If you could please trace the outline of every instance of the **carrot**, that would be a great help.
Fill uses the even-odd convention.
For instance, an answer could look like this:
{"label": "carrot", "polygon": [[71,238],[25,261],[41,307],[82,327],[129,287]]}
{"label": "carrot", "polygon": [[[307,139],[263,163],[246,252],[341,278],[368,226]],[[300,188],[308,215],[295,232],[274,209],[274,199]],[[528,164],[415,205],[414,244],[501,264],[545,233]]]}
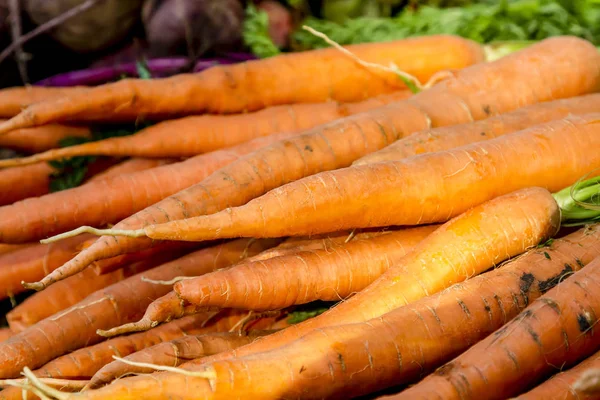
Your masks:
{"label": "carrot", "polygon": [[579,381],[585,378],[586,372],[596,369],[600,366],[600,352],[597,352],[579,364],[563,372],[558,373],[533,389],[515,398],[521,400],[547,399],[548,400],[575,400],[594,399],[598,397],[597,390],[584,390],[580,386]]}
{"label": "carrot", "polygon": [[35,244],[30,243],[27,243],[23,244],[0,244],[0,256],[9,253],[28,247],[35,245]]}
{"label": "carrot", "polygon": [[[254,140],[236,147],[202,155],[177,163],[134,173],[115,176],[111,179],[99,180],[84,187],[79,187],[24,201],[0,208],[0,242],[15,243],[35,240],[76,227],[84,223],[102,225],[115,222],[149,206],[170,195],[197,183],[214,171],[246,154],[276,141],[280,138],[293,135],[293,133],[284,133]],[[32,214],[31,209],[39,210]],[[0,173],[12,172],[8,170]]]}
{"label": "carrot", "polygon": [[50,174],[55,171],[51,166],[46,163],[40,163],[11,169],[0,170],[0,206],[10,204],[26,198],[39,196],[49,192]]}
{"label": "carrot", "polygon": [[[153,119],[210,112],[215,113],[226,113],[252,111],[279,104],[322,102],[330,99],[342,102],[358,101],[381,94],[393,92],[406,87],[395,74],[366,68],[336,49],[332,48],[284,55],[233,65],[217,66],[196,74],[184,74],[169,78],[148,80],[128,79],[83,91],[61,99],[47,101],[30,107],[9,121],[0,125],[0,134],[16,129],[65,121],[80,121],[135,120],[143,116]],[[421,81],[426,81],[434,74],[442,70],[457,69],[482,61],[484,57],[482,47],[468,40],[448,35],[439,35],[379,43],[353,45],[348,48],[364,61],[388,65],[392,62],[400,69],[414,76]]]}
{"label": "carrot", "polygon": [[35,244],[0,256],[0,298],[6,298],[27,291],[20,282],[31,280],[39,279],[57,268],[77,254],[81,246],[92,237],[88,235],[82,235],[82,236],[66,240],[59,243],[47,244]]}
{"label": "carrot", "polygon": [[[404,101],[362,114],[354,115],[254,153],[213,175],[206,181],[159,203],[135,216],[116,225],[117,231],[140,228],[148,224],[202,215],[245,203],[269,190],[294,180],[326,170],[341,168],[359,158],[403,136],[430,126],[449,125],[482,118],[511,110],[530,103],[591,92],[597,89],[600,83],[600,53],[587,42],[573,38],[552,38],[491,63],[478,65],[459,71],[454,79],[444,81]],[[329,201],[329,192],[335,191],[334,198],[338,198],[335,181],[324,186],[321,173],[294,184],[301,187],[295,196],[307,195],[302,201],[311,219],[327,215],[350,224],[354,217],[337,218],[354,205],[363,218],[371,218],[363,210],[363,199],[369,194],[378,193],[371,186],[375,181],[377,188],[387,183],[397,189],[397,181],[382,180],[378,177],[394,175],[389,171],[368,178],[369,189],[355,183],[365,181],[365,176],[361,169],[354,168],[335,172],[345,174],[355,170],[361,177],[352,176],[353,188],[360,189],[357,196],[341,206],[337,202],[330,212],[313,216],[311,191],[318,190],[311,185],[301,186],[307,181],[321,187],[326,195],[314,201]],[[39,290],[57,280],[78,272],[92,262],[151,245],[152,241],[145,239],[132,240],[105,236],[50,276],[27,286]],[[219,219],[219,233],[228,235],[229,210],[201,220]],[[460,158],[444,161],[454,174],[463,167],[467,161],[463,153]],[[265,208],[266,215],[279,210],[287,217],[301,203],[295,202],[294,206]],[[394,204],[393,209],[385,212],[388,216],[410,215],[414,213],[397,213],[398,206]],[[260,222],[261,211],[256,210],[250,217]],[[277,223],[264,229],[265,234],[282,225]],[[84,227],[68,235],[84,231],[99,232]],[[574,65],[586,71],[573,68],[573,60],[587,60]],[[557,70],[563,71],[562,64],[566,73],[557,79]],[[472,195],[473,205],[483,201]],[[528,94],[523,96],[505,95],[518,92]],[[221,232],[222,217],[228,218]],[[272,192],[268,198],[273,199],[273,193],[282,193],[279,189]],[[258,201],[252,201],[245,208],[253,207]],[[546,72],[541,70],[548,65],[554,66]],[[425,173],[431,169],[426,168],[419,173]],[[538,66],[540,58],[544,63]],[[339,203],[345,203],[345,196]],[[298,218],[307,216],[302,213]],[[387,166],[374,167],[383,169]]]}
{"label": "carrot", "polygon": [[511,112],[471,123],[424,130],[408,137],[399,140],[383,149],[368,155],[354,162],[354,166],[377,162],[401,160],[419,154],[448,150],[468,144],[491,139],[527,128],[531,126],[567,117],[571,114],[582,114],[600,111],[600,94],[592,94],[583,96],[530,105]]}
{"label": "carrot", "polygon": [[14,332],[8,327],[2,327],[4,328],[0,328],[0,342],[2,342],[6,340],[14,335]]}
{"label": "carrot", "polygon": [[[82,137],[89,138],[91,135],[90,128],[82,126],[73,126],[53,124],[35,128],[15,130],[5,135],[0,136],[0,147],[9,148],[22,151],[29,153],[36,153],[45,151],[59,147],[61,140],[70,137]],[[4,122],[2,119],[0,122]]]}
{"label": "carrot", "polygon": [[194,276],[230,265],[244,257],[253,255],[273,245],[274,241],[238,240],[198,251],[140,274],[128,278],[96,292],[69,309],[35,324],[0,345],[0,379],[16,377],[24,367],[36,368],[57,357],[77,349],[99,342],[103,339],[94,332],[98,329],[104,329],[138,319],[151,301],[165,294],[170,290],[169,286],[150,283],[140,280],[142,276],[155,280],[171,279],[176,276]]}
{"label": "carrot", "polygon": [[34,372],[37,376],[44,377],[79,379],[89,379],[105,366],[113,361],[112,355],[124,357],[155,345],[188,335],[195,335],[226,331],[233,327],[247,312],[235,311],[237,312],[223,312],[217,315],[210,313],[202,313],[186,317],[152,329],[146,332],[114,338],[91,346],[82,348],[66,355],[56,358]]}
{"label": "carrot", "polygon": [[[199,334],[181,337],[170,341],[166,341],[133,353],[123,358],[127,361],[138,363],[143,363],[176,367],[186,361],[211,355],[235,349],[251,342],[257,338],[273,333],[269,331],[258,331],[254,330],[242,335],[235,333]],[[133,374],[140,374],[154,372],[150,368],[138,367],[115,360],[107,364],[92,377],[89,384],[89,388],[97,388],[105,385],[120,377]]]}
{"label": "carrot", "polygon": [[[11,167],[76,156],[89,155],[154,157],[179,157],[192,156],[236,145],[260,137],[276,133],[303,130],[347,116],[379,107],[394,101],[398,101],[409,97],[410,92],[406,90],[380,96],[358,103],[341,104],[334,102],[307,104],[298,104],[272,107],[257,112],[232,115],[207,115],[186,117],[181,119],[165,121],[149,127],[132,136],[112,138],[54,150],[22,158],[15,158],[8,160],[0,160],[0,167]],[[11,132],[9,136],[17,136]],[[1,145],[3,136],[0,136]]]}
{"label": "carrot", "polygon": [[[296,253],[289,256],[277,257],[262,261],[238,264],[230,268],[176,283],[173,288],[180,301],[198,306],[208,306],[254,310],[274,310],[319,300],[330,301],[342,300],[362,290],[397,262],[438,227],[434,225],[397,231],[370,239],[354,241],[334,248]],[[153,321],[152,316],[147,313],[141,321]],[[249,296],[250,292],[259,296]]]}
{"label": "carrot", "polygon": [[561,366],[567,367],[598,350],[598,330],[594,329],[600,310],[599,284],[600,280],[600,257],[562,282],[556,287],[538,299],[510,322],[481,341],[422,381],[392,398],[397,399],[431,398],[458,399],[502,399],[518,394]]}
{"label": "carrot", "polygon": [[173,163],[175,161],[171,159],[156,159],[136,158],[132,158],[110,167],[94,176],[90,180],[90,182],[97,181],[101,179],[106,179],[115,177],[119,175],[123,175],[137,172]]}
{"label": "carrot", "polygon": [[214,399],[249,398],[271,399],[286,398],[343,398],[349,393],[358,396],[389,387],[409,383],[459,354],[475,343],[502,326],[544,293],[600,255],[600,225],[589,228],[583,228],[561,239],[556,239],[546,247],[534,249],[496,269],[455,285],[437,294],[422,299],[365,322],[322,328],[311,332],[290,344],[268,352],[214,362],[209,364],[196,360],[180,365],[187,371],[200,374],[205,373],[208,379],[196,378],[169,373],[155,373],[151,382],[143,377],[129,378],[88,394],[103,398],[127,399],[116,395],[124,388],[130,389],[133,397],[143,385],[150,398],[165,398],[183,386],[197,398]]}
{"label": "carrot", "polygon": [[101,289],[139,273],[170,261],[182,255],[181,252],[167,252],[155,256],[151,258],[136,262],[99,277],[94,269],[89,268],[41,292],[34,294],[6,314],[7,321],[15,332],[21,332],[28,327],[69,307],[73,306],[83,300],[89,295]]}
{"label": "carrot", "polygon": [[556,201],[546,190],[539,188],[528,188],[495,198],[471,209],[447,222],[431,234],[404,257],[358,294],[343,302],[327,312],[270,336],[268,340],[260,340],[239,350],[245,354],[268,350],[288,343],[314,329],[347,323],[360,322],[382,315],[394,309],[435,293],[453,284],[478,274],[509,257],[522,253],[529,247],[554,234],[559,226],[560,212]]}
{"label": "carrot", "polygon": [[81,87],[61,88],[25,86],[26,87],[19,87],[5,88],[0,91],[0,118],[9,118],[18,114],[27,107],[39,102],[58,98],[68,93],[72,94],[81,89]]}

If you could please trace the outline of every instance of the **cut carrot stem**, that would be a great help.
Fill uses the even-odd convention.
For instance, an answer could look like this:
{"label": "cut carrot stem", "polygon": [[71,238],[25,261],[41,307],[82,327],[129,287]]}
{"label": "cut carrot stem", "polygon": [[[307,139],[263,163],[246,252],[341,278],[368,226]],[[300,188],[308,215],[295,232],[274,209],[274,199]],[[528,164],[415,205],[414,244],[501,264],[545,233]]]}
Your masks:
{"label": "cut carrot stem", "polygon": [[[211,112],[216,113],[229,113],[256,110],[279,104],[323,102],[330,99],[342,102],[358,101],[381,94],[393,92],[406,87],[396,74],[366,68],[335,49],[321,49],[312,51],[289,54],[232,65],[217,66],[196,74],[183,74],[168,78],[147,80],[127,79],[82,91],[77,91],[65,98],[43,102],[28,108],[16,117],[0,125],[0,134],[16,129],[65,121],[132,121],[144,116],[153,119]],[[382,43],[362,44],[348,46],[360,59],[374,63],[388,65],[392,62],[400,69],[425,82],[439,70],[458,69],[484,60],[482,47],[472,41],[444,34]]]}
{"label": "cut carrot stem", "polygon": [[600,255],[600,225],[583,228],[546,246],[534,249],[498,268],[455,285],[435,295],[429,296],[366,322],[328,327],[313,331],[286,346],[247,357],[242,356],[243,348],[228,353],[226,360],[209,363],[200,359],[180,365],[189,372],[212,374],[213,379],[193,378],[170,373],[155,373],[150,381],[145,377],[127,378],[87,395],[93,399],[111,397],[122,399],[132,398],[143,390],[152,394],[149,398],[161,399],[175,392],[185,382],[196,397],[215,400],[239,397],[269,399],[306,397],[309,392],[312,398],[343,398],[349,393],[358,396],[394,386],[413,382],[426,373],[454,357],[505,324],[539,297]]}
{"label": "cut carrot stem", "polygon": [[71,308],[37,323],[3,343],[0,343],[0,379],[17,377],[25,365],[35,369],[55,358],[74,350],[99,342],[103,337],[96,335],[96,329],[105,329],[135,320],[141,317],[151,301],[167,293],[170,287],[148,283],[141,280],[141,276],[156,280],[170,279],[176,276],[195,276],[231,265],[246,256],[251,256],[277,243],[272,241],[238,240],[197,251],[181,258],[128,278],[96,292]]}
{"label": "cut carrot stem", "polygon": [[[272,189],[309,175],[315,175],[274,190],[267,195],[252,201],[242,208],[234,208],[203,218],[185,220],[208,223],[194,234],[172,234],[174,240],[202,240],[210,235],[243,236],[248,234],[290,236],[282,231],[293,228],[296,234],[336,231],[346,229],[337,224],[354,225],[362,220],[370,221],[361,225],[387,226],[395,223],[394,219],[419,223],[442,221],[494,196],[526,186],[536,185],[536,180],[510,179],[512,187],[504,185],[505,176],[494,173],[490,184],[473,195],[465,196],[461,184],[477,180],[478,175],[469,175],[471,159],[501,157],[503,151],[496,151],[489,155],[481,155],[476,149],[458,154],[435,155],[444,159],[434,162],[445,167],[433,170],[428,159],[411,160],[400,164],[379,164],[368,169],[350,168],[328,173],[316,174],[321,171],[343,168],[359,158],[411,133],[433,126],[451,125],[484,118],[534,103],[589,93],[600,88],[600,53],[589,42],[569,37],[549,39],[494,62],[476,65],[460,71],[454,76],[406,100],[365,113],[351,116],[249,155],[237,163],[213,175],[206,181],[159,203],[131,218],[115,225],[116,233],[133,232],[130,236],[159,235],[158,226],[181,229],[192,226],[184,221],[152,226],[143,231],[135,231],[147,225],[203,215],[243,204]],[[40,289],[57,280],[78,272],[94,261],[150,246],[153,241],[140,238],[133,240],[105,236],[54,273],[35,284]],[[586,162],[575,158],[570,165],[584,164],[568,179],[559,180],[574,169],[560,163],[561,174],[557,174],[556,189],[567,186],[596,162],[593,156]],[[521,159],[539,150],[531,142],[528,148],[509,148]],[[420,201],[440,210],[432,215],[421,218]],[[278,202],[281,193],[289,192],[291,188],[298,188],[285,200],[294,203],[284,207]],[[463,208],[456,208],[452,196],[465,197]],[[238,221],[238,209],[253,210],[241,216],[249,221]],[[274,223],[260,224],[262,211]],[[430,182],[432,174],[443,181],[435,185]],[[259,209],[265,198],[274,204]],[[370,212],[365,212],[364,204],[374,204]],[[374,203],[368,197],[376,194],[380,200]],[[245,231],[233,229],[233,225],[244,225]],[[499,164],[508,171],[508,164],[500,159]],[[287,223],[290,215],[294,215],[293,227]],[[595,146],[587,142],[582,148],[589,149]],[[425,196],[426,188],[436,193]],[[524,96],[506,95],[519,92]],[[383,218],[374,218],[375,211]],[[410,186],[410,193],[402,193]]]}
{"label": "cut carrot stem", "polygon": [[420,154],[429,153],[447,150],[473,143],[488,140],[507,134],[522,130],[535,125],[566,117],[571,114],[582,114],[600,111],[600,93],[540,103],[520,108],[514,111],[479,121],[469,123],[423,130],[411,136],[401,139],[381,150],[367,155],[353,163],[353,165],[361,165],[370,163],[399,160]]}
{"label": "cut carrot stem", "polygon": [[538,299],[510,322],[420,382],[390,399],[407,399],[441,397],[445,399],[504,399],[518,394],[557,369],[570,366],[598,350],[598,330],[594,329],[600,310],[600,258],[597,258],[583,269],[568,277],[557,287]]}
{"label": "cut carrot stem", "polygon": [[[253,139],[277,133],[303,130],[347,116],[379,107],[392,102],[402,100],[410,96],[407,90],[380,96],[357,103],[338,104],[334,102],[277,106],[256,112],[231,115],[213,115],[191,116],[176,120],[168,120],[149,127],[131,136],[110,138],[105,140],[57,149],[27,157],[0,160],[0,167],[11,167],[76,156],[93,155],[150,157],[189,157],[240,144]],[[16,131],[4,136],[0,136],[0,146],[4,137],[17,137]]]}

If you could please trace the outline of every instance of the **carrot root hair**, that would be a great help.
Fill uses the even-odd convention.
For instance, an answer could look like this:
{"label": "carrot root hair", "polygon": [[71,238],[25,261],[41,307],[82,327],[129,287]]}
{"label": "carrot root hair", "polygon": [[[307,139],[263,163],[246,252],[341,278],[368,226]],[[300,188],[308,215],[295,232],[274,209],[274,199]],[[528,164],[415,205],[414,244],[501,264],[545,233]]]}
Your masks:
{"label": "carrot root hair", "polygon": [[144,229],[132,230],[106,229],[100,229],[89,226],[83,226],[76,229],[60,234],[53,236],[49,238],[40,240],[40,243],[45,244],[51,243],[86,233],[92,234],[98,236],[108,235],[109,236],[125,236],[134,238],[146,236]]}
{"label": "carrot root hair", "polygon": [[203,378],[211,380],[215,380],[217,377],[215,372],[209,371],[192,371],[179,368],[148,363],[135,362],[118,357],[113,355],[113,359],[117,361],[122,362],[128,365],[145,368],[149,368],[158,371],[165,371],[180,374],[187,376],[199,378]]}
{"label": "carrot root hair", "polygon": [[146,331],[151,329],[155,327],[161,323],[158,321],[154,321],[148,318],[144,317],[138,321],[121,325],[107,330],[98,329],[96,332],[99,335],[107,338],[129,333],[136,332]]}

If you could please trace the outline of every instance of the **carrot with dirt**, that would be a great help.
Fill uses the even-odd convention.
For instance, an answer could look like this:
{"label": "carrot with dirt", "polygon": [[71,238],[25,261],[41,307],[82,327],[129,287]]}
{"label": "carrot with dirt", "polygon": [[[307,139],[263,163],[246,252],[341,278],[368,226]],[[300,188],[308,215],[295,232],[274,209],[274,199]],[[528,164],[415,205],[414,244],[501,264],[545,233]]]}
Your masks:
{"label": "carrot with dirt", "polygon": [[44,101],[57,99],[67,94],[73,94],[82,89],[81,87],[59,88],[26,86],[24,87],[17,87],[7,88],[0,90],[0,118],[10,118],[16,116],[26,108],[36,103]]}
{"label": "carrot with dirt", "polygon": [[108,336],[125,333],[131,330],[145,330],[164,320],[184,314],[180,309],[186,305],[197,307],[235,308],[258,311],[282,309],[294,305],[305,304],[316,300],[331,301],[343,300],[355,293],[359,292],[384,273],[390,266],[394,265],[438,227],[434,225],[400,230],[370,239],[358,240],[328,249],[301,252],[254,262],[242,262],[232,267],[175,283],[173,292],[158,299],[149,306],[141,321],[106,332]]}
{"label": "carrot with dirt", "polygon": [[594,328],[600,311],[600,257],[583,269],[570,276],[553,289],[538,299],[511,321],[420,382],[390,399],[439,398],[450,399],[504,399],[518,394],[559,368],[571,366],[599,349],[598,330]]}
{"label": "carrot with dirt", "polygon": [[129,264],[112,272],[99,276],[94,269],[89,268],[73,276],[29,297],[6,314],[6,318],[10,327],[16,332],[20,332],[32,325],[63,310],[75,305],[96,291],[139,273],[171,261],[183,255],[183,252],[173,251],[155,255],[151,258]]}
{"label": "carrot with dirt", "polygon": [[[155,119],[204,113],[231,113],[256,110],[280,104],[321,102],[331,100],[342,102],[358,101],[381,94],[393,92],[407,87],[395,73],[366,67],[334,48],[288,54],[231,65],[216,66],[196,74],[183,74],[168,78],[147,80],[127,79],[82,91],[76,91],[70,96],[33,105],[12,119],[0,125],[0,134],[16,129],[67,121],[133,121],[143,117]],[[347,48],[363,61],[384,65],[395,64],[397,68],[424,82],[440,71],[458,69],[483,61],[484,56],[482,47],[471,41],[454,36],[438,35],[389,42],[352,45]]]}
{"label": "carrot with dirt", "polygon": [[[409,97],[410,92],[406,90],[380,96],[357,103],[340,104],[335,102],[308,104],[298,104],[272,107],[257,112],[231,115],[207,115],[186,117],[181,119],[165,121],[144,129],[132,136],[118,137],[52,150],[26,157],[0,161],[0,167],[11,167],[76,156],[93,155],[150,157],[189,157],[240,144],[253,139],[277,133],[304,130],[350,115],[370,110],[395,101],[399,101]],[[12,132],[5,137],[18,137],[17,132]],[[0,144],[2,143],[4,136],[0,136]]]}
{"label": "carrot with dirt", "polygon": [[[347,117],[256,152],[213,175],[207,180],[167,199],[114,226],[118,232],[140,228],[150,223],[157,223],[213,213],[226,208],[243,204],[278,186],[321,171],[342,168],[359,158],[411,133],[433,126],[449,125],[479,119],[518,108],[527,104],[588,93],[597,90],[600,84],[600,53],[587,42],[579,39],[562,37],[549,39],[493,62],[470,67],[460,71],[454,76],[406,100],[362,114]],[[151,246],[153,242],[147,239],[112,238],[106,235],[50,276],[27,286],[39,290],[55,281],[78,272],[94,261]],[[354,189],[361,188],[359,195],[348,204],[362,203],[364,195],[376,192],[370,188],[364,192],[362,185],[354,185]],[[450,174],[464,167],[464,156],[447,165],[454,168]],[[307,194],[307,208],[311,208],[312,199],[303,186],[296,195]],[[335,220],[347,207],[341,207],[330,214]],[[67,234],[71,235],[84,231],[99,231],[84,227]],[[295,208],[282,209],[278,203],[274,208],[284,213]],[[384,184],[382,180],[369,178],[369,183]],[[390,215],[402,215],[395,205]],[[219,218],[230,214],[226,211],[209,218]],[[336,186],[334,182],[323,188],[327,192]],[[507,93],[527,93],[523,96],[504,95]],[[394,172],[388,171],[381,176],[393,176]],[[312,180],[322,179],[319,173]],[[360,169],[346,169],[342,173]],[[0,227],[0,241],[4,231]],[[226,222],[223,234],[228,232]],[[574,60],[586,61],[573,64]],[[539,65],[539,59],[547,60]],[[565,74],[556,74],[557,69]],[[489,76],[498,76],[492,81]],[[278,222],[275,227],[283,226]],[[461,160],[463,164],[455,166]],[[532,88],[524,91],[523,87]]]}
{"label": "carrot with dirt", "polygon": [[[292,132],[262,138],[228,149],[200,155],[182,162],[157,167],[128,174],[119,174],[111,179],[98,180],[83,187],[79,187],[20,202],[0,208],[0,242],[15,243],[32,241],[79,226],[83,223],[102,225],[119,221],[149,206],[170,195],[197,183],[214,171],[261,147],[267,146],[281,138],[294,135]],[[14,170],[0,170],[0,175]],[[31,213],[32,208],[39,212]]]}
{"label": "carrot with dirt", "polygon": [[69,309],[39,322],[0,344],[0,379],[17,377],[24,367],[37,368],[51,360],[64,354],[101,341],[102,337],[96,334],[96,329],[105,329],[139,319],[151,301],[165,294],[170,290],[170,286],[157,284],[141,280],[142,276],[151,280],[168,280],[178,276],[195,276],[231,265],[247,256],[251,256],[277,243],[277,241],[244,240],[230,242],[197,251],[181,258],[133,276],[96,292]]}
{"label": "carrot with dirt", "polygon": [[378,162],[401,160],[418,154],[429,153],[447,150],[473,143],[487,140],[528,128],[535,125],[567,117],[571,114],[586,114],[600,111],[600,94],[591,94],[582,96],[530,105],[511,112],[471,123],[424,130],[408,137],[401,139],[381,150],[367,155],[352,164],[359,165]]}
{"label": "carrot with dirt", "polygon": [[[272,331],[254,330],[244,334],[233,332],[210,334],[200,334],[184,336],[170,341],[166,341],[133,353],[125,357],[121,355],[127,362],[176,367],[187,361],[235,349],[252,342],[258,338],[272,333]],[[146,368],[132,364],[127,364],[122,361],[114,360],[103,367],[92,377],[89,384],[90,389],[103,386],[122,376],[155,372],[150,368]]]}
{"label": "carrot with dirt", "polygon": [[74,126],[53,124],[40,127],[13,131],[5,135],[0,136],[0,147],[10,148],[28,153],[37,153],[60,147],[61,140],[72,137],[91,138],[91,132],[88,127],[80,126]]}
{"label": "carrot with dirt", "polygon": [[550,241],[495,269],[452,286],[434,295],[428,296],[365,322],[325,327],[312,331],[287,345],[256,354],[246,351],[259,343],[270,341],[277,333],[234,351],[182,364],[181,368],[197,376],[192,377],[174,373],[155,373],[150,380],[145,377],[128,378],[87,394],[81,398],[105,398],[132,399],[142,391],[153,394],[148,399],[167,397],[183,386],[198,398],[214,399],[245,398],[277,399],[282,398],[336,398],[348,393],[358,396],[394,386],[413,382],[428,372],[459,354],[505,324],[535,300],[600,255],[600,224],[578,230],[563,238]]}
{"label": "carrot with dirt", "polygon": [[565,371],[558,373],[536,387],[525,393],[515,398],[519,400],[533,400],[537,399],[558,400],[574,400],[595,399],[598,395],[597,383],[593,389],[588,387],[587,382],[598,381],[596,373],[595,378],[588,371],[597,370],[600,365],[600,353],[599,351],[577,365]]}

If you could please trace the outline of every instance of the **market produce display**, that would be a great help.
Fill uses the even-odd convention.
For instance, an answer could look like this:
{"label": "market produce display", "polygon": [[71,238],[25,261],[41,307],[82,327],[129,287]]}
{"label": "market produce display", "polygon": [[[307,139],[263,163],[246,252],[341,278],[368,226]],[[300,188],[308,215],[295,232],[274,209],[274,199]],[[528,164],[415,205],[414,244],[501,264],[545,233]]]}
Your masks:
{"label": "market produce display", "polygon": [[[137,24],[146,31],[145,56],[46,77],[37,84],[0,88],[0,302],[6,306],[0,326],[0,400],[167,399],[600,399],[600,153],[600,24],[600,7],[593,2],[529,1],[371,1],[254,1],[164,1],[71,1],[59,4],[24,2],[22,10],[41,26],[75,8],[81,8],[71,21],[46,34],[79,54],[92,54],[126,40]],[[94,14],[99,25],[121,18],[123,26],[92,39]],[[14,3],[0,7],[14,17]]]}

